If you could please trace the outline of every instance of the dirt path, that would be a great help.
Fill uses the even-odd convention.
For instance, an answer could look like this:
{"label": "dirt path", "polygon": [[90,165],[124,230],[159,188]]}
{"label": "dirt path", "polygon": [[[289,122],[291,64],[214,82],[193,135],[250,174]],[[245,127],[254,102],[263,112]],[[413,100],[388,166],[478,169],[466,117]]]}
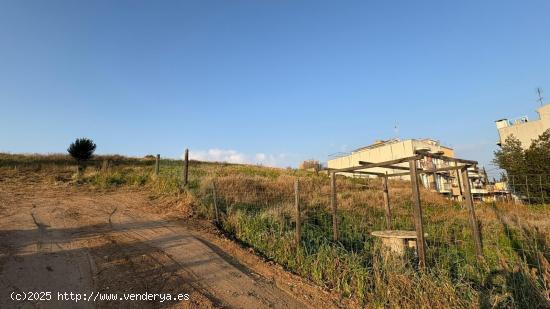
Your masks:
{"label": "dirt path", "polygon": [[[195,230],[144,210],[151,207],[151,202],[145,194],[137,192],[121,192],[99,193],[67,186],[57,186],[5,178],[0,180],[0,308],[85,308],[89,307],[110,308],[165,308],[227,307],[236,308],[301,308],[307,306],[278,287],[274,282],[254,273]],[[189,301],[99,301],[57,301],[58,292],[79,293],[86,296],[113,293],[154,293],[189,294]],[[15,302],[10,299],[11,292],[21,293],[31,291],[52,291],[52,301],[27,300],[23,302]]]}

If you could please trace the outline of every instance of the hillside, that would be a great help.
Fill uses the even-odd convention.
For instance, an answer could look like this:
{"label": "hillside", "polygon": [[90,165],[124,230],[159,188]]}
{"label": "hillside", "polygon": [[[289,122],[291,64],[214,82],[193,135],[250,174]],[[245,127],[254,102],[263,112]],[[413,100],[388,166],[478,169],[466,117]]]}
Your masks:
{"label": "hillside", "polygon": [[[218,210],[218,229],[239,244],[253,249],[256,254],[283,267],[288,271],[306,278],[316,285],[334,291],[357,306],[402,308],[423,306],[434,307],[504,307],[533,308],[549,306],[550,265],[550,205],[478,204],[476,210],[483,239],[484,261],[477,261],[475,254],[466,211],[463,207],[427,190],[421,191],[427,246],[427,270],[418,270],[415,256],[410,256],[404,261],[384,258],[380,252],[380,242],[369,232],[386,229],[381,183],[378,179],[352,179],[341,177],[337,179],[340,241],[332,241],[332,218],[329,200],[330,187],[327,175],[288,169],[191,161],[189,173],[189,186],[181,188],[182,162],[175,160],[161,160],[159,176],[154,175],[154,159],[135,159],[118,156],[97,157],[89,163],[81,176],[76,178],[74,162],[65,155],[22,155],[0,154],[0,184],[14,177],[52,185],[63,184],[75,189],[100,193],[128,189],[146,192],[156,200],[154,211],[177,218],[196,218],[214,221]],[[394,229],[414,230],[409,182],[395,180],[389,183]],[[302,210],[302,238],[300,244],[295,241],[296,221],[294,187],[295,180],[299,181],[299,199]]]}

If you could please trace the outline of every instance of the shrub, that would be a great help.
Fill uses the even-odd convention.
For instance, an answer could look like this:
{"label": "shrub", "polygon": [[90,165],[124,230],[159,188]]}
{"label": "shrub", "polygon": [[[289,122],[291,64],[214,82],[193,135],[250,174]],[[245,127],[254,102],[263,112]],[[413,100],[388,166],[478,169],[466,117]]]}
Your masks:
{"label": "shrub", "polygon": [[75,142],[71,143],[67,150],[70,155],[79,163],[89,160],[92,156],[96,148],[96,144],[90,139],[86,138],[76,138]]}

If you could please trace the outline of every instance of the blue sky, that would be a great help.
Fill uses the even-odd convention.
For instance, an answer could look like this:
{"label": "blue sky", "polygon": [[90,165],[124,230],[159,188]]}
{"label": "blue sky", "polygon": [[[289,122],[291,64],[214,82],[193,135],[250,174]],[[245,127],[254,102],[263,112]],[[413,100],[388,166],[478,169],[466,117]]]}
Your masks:
{"label": "blue sky", "polygon": [[63,152],[74,138],[85,136],[96,140],[98,153],[118,153],[136,156],[155,153],[178,158],[187,146],[196,157],[295,167],[302,159],[315,158],[326,161],[328,155],[396,136],[394,125],[398,124],[400,138],[432,137],[455,148],[458,155],[487,164],[491,160],[497,135],[493,120],[527,114],[532,117],[537,106],[535,88],[544,87],[550,98],[550,1],[165,1],[21,1],[1,0],[0,8],[0,152]]}

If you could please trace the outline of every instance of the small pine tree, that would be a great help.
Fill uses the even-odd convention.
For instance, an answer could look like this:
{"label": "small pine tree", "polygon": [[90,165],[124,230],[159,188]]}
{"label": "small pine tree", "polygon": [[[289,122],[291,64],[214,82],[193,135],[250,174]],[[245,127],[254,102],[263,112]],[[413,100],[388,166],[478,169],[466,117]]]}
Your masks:
{"label": "small pine tree", "polygon": [[530,147],[524,150],[519,140],[513,136],[509,136],[506,140],[501,149],[494,152],[495,157],[493,161],[500,168],[506,171],[507,175],[504,179],[511,180],[510,184],[514,193],[520,196],[529,196],[528,187],[534,185],[542,193],[529,199],[537,202],[541,202],[545,201],[544,196],[550,196],[550,184],[547,184],[545,180],[550,171],[550,128],[536,139],[532,141]]}
{"label": "small pine tree", "polygon": [[522,147],[521,142],[515,136],[511,135],[506,138],[505,143],[502,144],[501,149],[494,152],[495,157],[493,161],[495,164],[508,173],[508,175],[524,175],[527,164],[525,157],[525,152]]}
{"label": "small pine tree", "polygon": [[67,150],[70,155],[80,164],[85,161],[89,160],[92,156],[96,148],[96,144],[90,139],[86,138],[76,138],[75,142],[71,143]]}

